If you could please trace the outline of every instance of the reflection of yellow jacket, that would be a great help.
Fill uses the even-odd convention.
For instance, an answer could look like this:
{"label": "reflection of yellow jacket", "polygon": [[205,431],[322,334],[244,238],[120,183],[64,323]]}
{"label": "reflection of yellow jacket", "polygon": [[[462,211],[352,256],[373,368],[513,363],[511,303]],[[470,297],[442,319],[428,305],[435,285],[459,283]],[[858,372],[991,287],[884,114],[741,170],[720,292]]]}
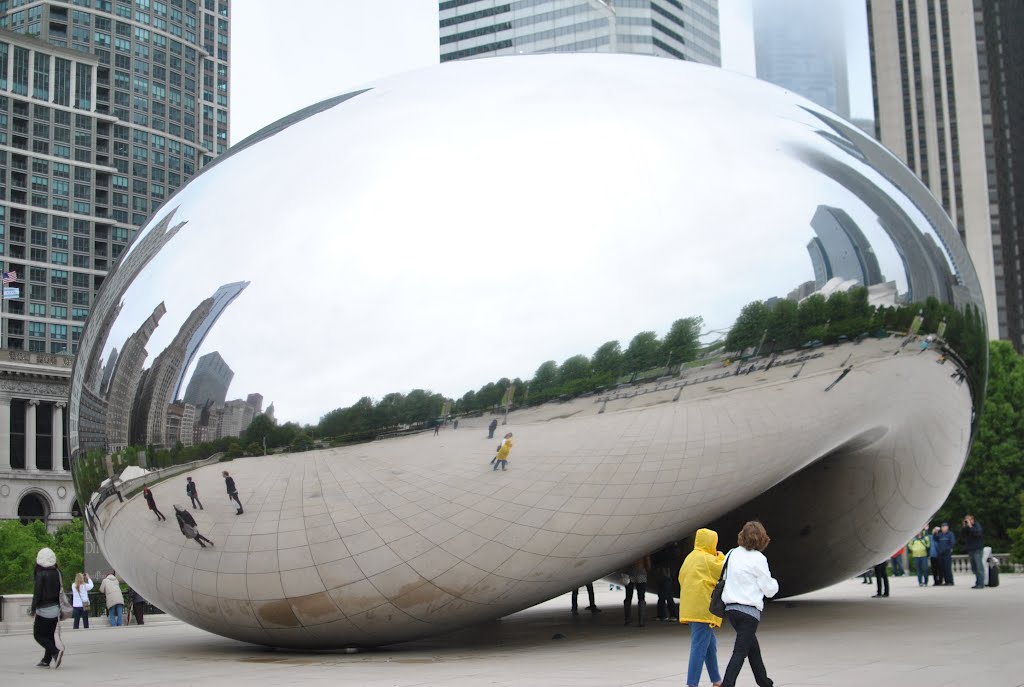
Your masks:
{"label": "reflection of yellow jacket", "polygon": [[495,459],[503,461],[507,459],[513,445],[512,439],[506,439],[501,446],[497,455]]}
{"label": "reflection of yellow jacket", "polygon": [[695,622],[707,623],[714,628],[720,627],[723,619],[710,613],[709,607],[711,594],[721,575],[725,555],[717,551],[718,535],[714,530],[701,528],[696,533],[694,550],[686,557],[679,573],[680,592],[679,619],[680,623]]}

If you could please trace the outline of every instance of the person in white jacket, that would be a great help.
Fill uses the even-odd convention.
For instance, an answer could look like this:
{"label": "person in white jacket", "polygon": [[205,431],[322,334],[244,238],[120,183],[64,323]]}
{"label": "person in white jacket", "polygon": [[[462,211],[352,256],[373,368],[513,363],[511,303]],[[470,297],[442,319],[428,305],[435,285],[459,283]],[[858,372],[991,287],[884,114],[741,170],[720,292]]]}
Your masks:
{"label": "person in white jacket", "polygon": [[734,649],[722,682],[722,687],[734,687],[744,661],[748,659],[758,687],[772,687],[773,682],[767,675],[756,636],[765,597],[773,597],[779,590],[778,582],[772,577],[767,560],[762,552],[770,541],[763,525],[757,521],[750,521],[744,525],[738,536],[738,546],[728,553],[722,599],[726,606],[727,617],[736,633]]}
{"label": "person in white jacket", "polygon": [[92,590],[94,585],[88,574],[80,572],[76,574],[72,589],[73,623],[73,629],[79,629],[80,621],[84,621],[84,628],[89,629],[89,603],[88,592]]}

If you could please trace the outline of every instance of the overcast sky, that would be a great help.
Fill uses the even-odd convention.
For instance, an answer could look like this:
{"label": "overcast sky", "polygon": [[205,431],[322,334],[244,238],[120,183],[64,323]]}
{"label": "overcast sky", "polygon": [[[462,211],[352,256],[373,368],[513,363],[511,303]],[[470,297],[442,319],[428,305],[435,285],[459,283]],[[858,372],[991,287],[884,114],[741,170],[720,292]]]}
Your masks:
{"label": "overcast sky", "polygon": [[[232,27],[232,143],[237,142],[260,127],[304,106],[385,76],[435,64],[439,61],[437,0],[289,0],[289,16],[304,20],[283,22],[279,0],[245,0],[234,3]],[[866,20],[863,0],[805,0],[809,2],[835,2],[846,13],[852,116],[872,118],[872,112]],[[754,74],[753,37],[751,26],[751,1],[769,2],[773,0],[719,0],[723,67],[749,74]]]}

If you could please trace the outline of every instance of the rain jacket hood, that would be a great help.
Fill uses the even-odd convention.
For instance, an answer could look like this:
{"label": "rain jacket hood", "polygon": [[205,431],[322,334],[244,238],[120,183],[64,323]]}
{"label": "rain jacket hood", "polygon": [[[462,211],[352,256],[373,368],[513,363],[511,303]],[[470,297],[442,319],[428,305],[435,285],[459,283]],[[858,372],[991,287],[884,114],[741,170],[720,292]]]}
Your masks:
{"label": "rain jacket hood", "polygon": [[695,622],[706,623],[715,629],[721,625],[723,619],[710,613],[709,608],[711,594],[721,575],[724,559],[724,555],[717,551],[718,535],[715,531],[702,528],[696,532],[694,549],[686,558],[679,572],[680,594],[679,619],[681,623]]}

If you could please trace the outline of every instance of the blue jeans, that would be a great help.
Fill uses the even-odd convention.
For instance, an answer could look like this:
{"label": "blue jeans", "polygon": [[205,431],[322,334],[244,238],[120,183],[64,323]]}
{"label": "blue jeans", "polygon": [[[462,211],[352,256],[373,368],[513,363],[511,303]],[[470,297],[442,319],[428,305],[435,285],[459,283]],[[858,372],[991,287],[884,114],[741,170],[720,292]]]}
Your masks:
{"label": "blue jeans", "polygon": [[985,575],[983,555],[983,549],[977,549],[979,550],[969,551],[968,554],[972,571],[976,577],[975,585],[982,588],[985,584]]}
{"label": "blue jeans", "polygon": [[925,556],[913,558],[917,577],[918,583],[922,585],[927,585],[929,572],[929,559]]}
{"label": "blue jeans", "polygon": [[717,659],[717,643],[714,632],[709,624],[696,622],[690,622],[691,641],[687,677],[687,685],[694,686],[698,685],[704,665],[706,664],[709,676],[713,684],[721,681]]}
{"label": "blue jeans", "polygon": [[123,604],[117,604],[108,609],[108,617],[111,626],[121,626],[123,623]]}

